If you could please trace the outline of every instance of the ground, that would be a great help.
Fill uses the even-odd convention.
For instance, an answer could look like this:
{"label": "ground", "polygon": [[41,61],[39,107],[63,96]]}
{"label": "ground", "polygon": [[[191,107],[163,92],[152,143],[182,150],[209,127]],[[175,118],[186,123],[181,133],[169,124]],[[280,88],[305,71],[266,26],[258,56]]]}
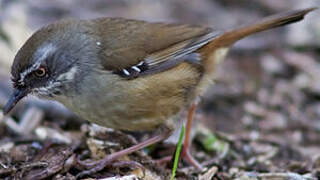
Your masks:
{"label": "ground", "polygon": [[[281,179],[319,179],[320,175],[320,69],[320,36],[319,11],[307,16],[304,22],[259,34],[237,43],[224,62],[218,69],[215,82],[204,96],[197,110],[192,153],[197,160],[207,168],[200,172],[194,170],[184,163],[180,162],[176,179]],[[178,0],[152,1],[142,0],[126,1],[112,0],[108,1],[98,0],[87,1],[83,0],[56,1],[28,0],[22,2],[16,1],[0,0],[0,111],[6,102],[11,89],[9,78],[10,65],[17,50],[32,32],[43,25],[62,18],[90,18],[102,16],[116,16],[153,21],[159,21],[189,23],[209,26],[218,29],[225,29],[253,21],[270,14],[287,10],[320,5],[316,0],[272,0],[268,1],[256,0],[209,0],[189,1]],[[149,137],[153,133],[136,133],[120,132],[91,125],[75,116],[59,104],[28,97],[10,116],[5,118],[1,117],[0,132],[0,179],[75,179],[75,175],[85,169],[78,161],[88,161],[97,159]],[[169,179],[172,169],[171,164],[160,166],[155,162],[163,157],[174,154],[176,145],[168,143],[161,143],[123,158],[113,167],[108,167],[98,173],[91,175],[92,179],[122,177],[122,179],[133,179],[137,177],[144,179]],[[129,163],[127,161],[138,161],[141,165]]]}

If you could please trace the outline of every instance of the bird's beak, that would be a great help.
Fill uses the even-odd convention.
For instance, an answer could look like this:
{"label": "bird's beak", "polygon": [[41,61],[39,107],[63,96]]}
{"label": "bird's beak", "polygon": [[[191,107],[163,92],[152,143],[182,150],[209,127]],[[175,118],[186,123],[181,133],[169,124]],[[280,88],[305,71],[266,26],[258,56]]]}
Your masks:
{"label": "bird's beak", "polygon": [[3,114],[6,115],[10,112],[21,99],[27,95],[29,91],[26,89],[14,89],[14,91],[10,97],[7,103],[4,108]]}

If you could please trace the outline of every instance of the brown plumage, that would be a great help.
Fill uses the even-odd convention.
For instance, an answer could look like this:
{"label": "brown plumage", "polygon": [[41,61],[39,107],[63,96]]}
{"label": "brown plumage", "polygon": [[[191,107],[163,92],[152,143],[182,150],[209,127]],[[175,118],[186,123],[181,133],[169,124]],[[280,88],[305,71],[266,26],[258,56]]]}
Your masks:
{"label": "brown plumage", "polygon": [[231,46],[237,41],[251,34],[299,21],[309,12],[316,8],[310,8],[280,14],[263,19],[255,23],[224,32],[216,31],[210,28],[176,24],[156,23],[118,18],[102,18],[91,20],[69,20],[53,23],[39,30],[25,43],[16,56],[12,68],[12,77],[15,89],[3,112],[8,113],[20,99],[32,92],[40,96],[53,99],[58,101],[83,118],[100,125],[116,129],[133,131],[144,130],[152,130],[163,126],[167,131],[159,134],[153,138],[107,157],[94,168],[85,173],[91,173],[102,169],[107,164],[121,156],[135,151],[166,138],[170,135],[170,131],[174,128],[173,121],[180,112],[191,105],[189,112],[183,157],[191,164],[198,168],[202,167],[193,160],[189,153],[189,136],[196,98],[206,90],[213,78],[216,67],[224,58]]}

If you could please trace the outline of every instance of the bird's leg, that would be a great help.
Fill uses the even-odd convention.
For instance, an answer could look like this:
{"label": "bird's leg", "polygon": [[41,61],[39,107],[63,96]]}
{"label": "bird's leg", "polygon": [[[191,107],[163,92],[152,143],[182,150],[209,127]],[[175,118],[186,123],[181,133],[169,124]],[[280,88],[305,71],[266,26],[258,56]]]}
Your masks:
{"label": "bird's leg", "polygon": [[[161,128],[161,133],[156,133],[159,134],[147,140],[135,145],[115,153],[113,153],[107,156],[103,159],[102,160],[95,163],[90,163],[89,165],[91,169],[84,171],[80,172],[82,173],[77,174],[77,178],[83,177],[83,176],[92,174],[97,172],[105,168],[106,166],[111,165],[116,160],[121,157],[129,154],[142,149],[148,146],[156,143],[166,139],[171,135],[172,131],[173,130],[166,127],[164,127],[165,129]],[[80,161],[77,163],[84,165],[86,165],[86,163]]]}
{"label": "bird's leg", "polygon": [[[188,111],[187,119],[184,137],[183,147],[181,155],[181,159],[185,160],[188,163],[194,167],[199,170],[203,168],[202,167],[192,156],[190,152],[191,142],[191,132],[193,120],[197,104],[197,101],[191,105],[191,106]],[[174,156],[168,156],[161,159],[157,161],[157,163],[162,164],[171,162],[173,164],[175,152],[173,155]]]}
{"label": "bird's leg", "polygon": [[188,163],[198,169],[202,169],[202,167],[192,156],[190,152],[191,142],[191,137],[190,139],[191,134],[191,130],[197,103],[195,103],[197,102],[193,103],[189,109],[187,118],[186,129],[184,139],[183,147],[181,157],[183,159]]}

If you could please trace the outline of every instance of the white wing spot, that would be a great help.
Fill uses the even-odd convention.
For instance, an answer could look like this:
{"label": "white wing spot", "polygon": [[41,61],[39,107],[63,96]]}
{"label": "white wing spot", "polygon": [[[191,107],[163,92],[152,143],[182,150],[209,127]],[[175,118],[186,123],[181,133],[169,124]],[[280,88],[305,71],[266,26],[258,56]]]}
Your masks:
{"label": "white wing spot", "polygon": [[134,66],[131,67],[131,68],[136,71],[138,72],[142,72],[141,71],[138,67]]}
{"label": "white wing spot", "polygon": [[121,70],[123,71],[125,75],[129,76],[130,75],[129,71],[128,71],[125,69]]}
{"label": "white wing spot", "polygon": [[144,64],[144,61],[142,61],[138,63],[137,66],[140,66]]}

